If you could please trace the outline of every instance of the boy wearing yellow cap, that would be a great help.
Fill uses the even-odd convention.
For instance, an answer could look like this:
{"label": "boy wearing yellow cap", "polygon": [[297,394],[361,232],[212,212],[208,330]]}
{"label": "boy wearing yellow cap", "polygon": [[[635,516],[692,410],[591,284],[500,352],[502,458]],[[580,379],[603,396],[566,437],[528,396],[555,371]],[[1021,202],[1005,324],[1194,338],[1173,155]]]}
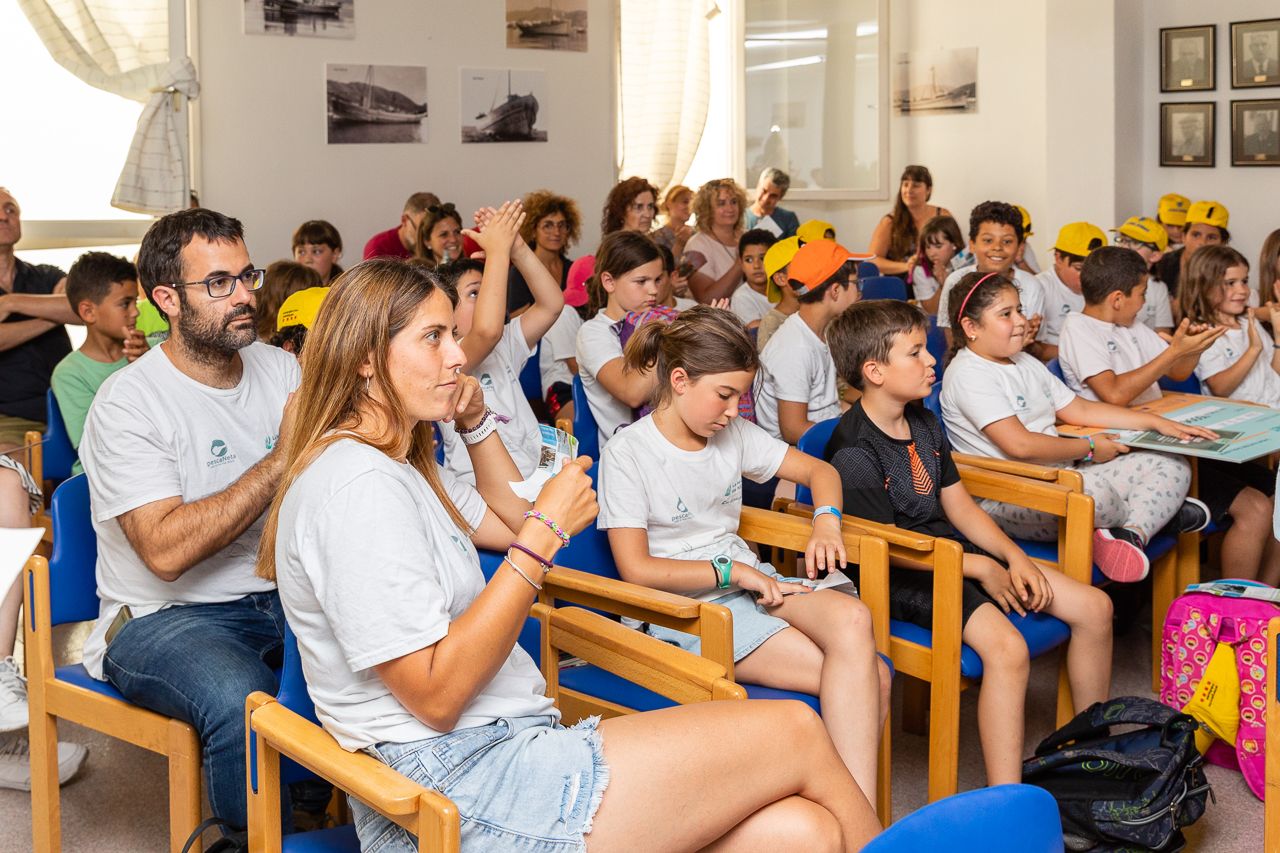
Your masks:
{"label": "boy wearing yellow cap", "polygon": [[1192,200],[1178,193],[1167,193],[1159,199],[1156,220],[1165,228],[1168,238],[1168,250],[1172,251],[1182,247],[1183,240],[1183,233],[1187,215]]}
{"label": "boy wearing yellow cap", "polygon": [[1137,321],[1160,333],[1171,334],[1174,324],[1168,286],[1157,277],[1156,266],[1164,256],[1169,245],[1167,232],[1163,225],[1149,217],[1133,216],[1113,231],[1116,245],[1136,251],[1147,264],[1149,275],[1144,304],[1137,317]]}
{"label": "boy wearing yellow cap", "polygon": [[757,349],[762,351],[769,340],[787,318],[795,314],[799,307],[799,301],[788,284],[787,273],[788,267],[800,247],[799,239],[794,236],[776,241],[767,251],[764,260],[766,279],[766,295],[773,307],[761,318],[757,333]]}
{"label": "boy wearing yellow cap", "polygon": [[305,288],[290,295],[282,304],[277,315],[276,331],[268,343],[300,357],[308,330],[314,326],[320,308],[330,288],[327,286]]}
{"label": "boy wearing yellow cap", "polygon": [[[1184,242],[1182,247],[1166,255],[1158,267],[1158,277],[1167,284],[1171,297],[1176,299],[1180,279],[1192,254],[1200,248],[1209,245],[1227,245],[1231,239],[1228,231],[1229,211],[1218,201],[1196,201],[1189,206],[1186,215],[1183,234]],[[1256,296],[1250,305],[1256,305]]]}
{"label": "boy wearing yellow cap", "polygon": [[799,310],[784,322],[762,351],[760,360],[763,379],[756,405],[757,423],[772,435],[794,445],[808,428],[817,422],[838,416],[842,410],[836,380],[836,369],[826,342],[826,328],[846,307],[858,301],[857,262],[870,256],[853,254],[832,240],[818,240],[803,246],[797,251],[788,268],[788,285],[799,301]]}
{"label": "boy wearing yellow cap", "polygon": [[821,220],[812,219],[804,222],[796,229],[796,235],[802,245],[820,240],[835,240],[836,234],[834,227],[831,223]]}
{"label": "boy wearing yellow cap", "polygon": [[1034,236],[1032,218],[1030,212],[1024,207],[1020,205],[1014,205],[1021,215],[1023,224],[1023,241],[1015,261],[1015,266],[1033,275],[1037,275],[1042,272],[1036,255],[1029,241],[1030,237]]}
{"label": "boy wearing yellow cap", "polygon": [[1036,340],[1029,351],[1045,362],[1058,356],[1059,337],[1067,314],[1083,311],[1086,301],[1081,291],[1080,272],[1086,258],[1093,250],[1108,245],[1105,233],[1095,225],[1085,222],[1073,222],[1062,227],[1053,247],[1053,265],[1036,276],[1044,296],[1043,318]]}

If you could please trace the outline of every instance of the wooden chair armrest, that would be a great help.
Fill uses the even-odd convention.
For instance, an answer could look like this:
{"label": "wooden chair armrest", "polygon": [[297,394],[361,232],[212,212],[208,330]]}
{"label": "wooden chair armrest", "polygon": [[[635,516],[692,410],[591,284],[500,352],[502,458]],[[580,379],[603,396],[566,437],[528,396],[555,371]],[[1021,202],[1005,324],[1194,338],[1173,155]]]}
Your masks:
{"label": "wooden chair armrest", "polygon": [[1058,480],[1059,469],[1048,466],[976,455],[959,453],[952,453],[953,460],[958,465],[964,465],[1036,480],[1051,482]]}
{"label": "wooden chair armrest", "polygon": [[[843,519],[843,528],[846,532],[861,533],[882,539],[891,546],[895,546],[922,553],[933,552],[935,538],[904,530],[895,526],[876,522],[847,514]],[[775,502],[775,507],[788,515],[803,518],[811,518],[813,510],[811,505],[788,501]]]}
{"label": "wooden chair armrest", "polygon": [[259,738],[281,754],[295,761],[390,818],[403,818],[418,814],[421,805],[426,804],[436,811],[457,813],[453,804],[441,794],[416,783],[369,755],[345,750],[323,729],[290,710],[265,693],[255,692],[247,698],[250,725]]}
{"label": "wooden chair armrest", "polygon": [[1053,481],[1033,479],[985,468],[962,465],[958,467],[963,482],[970,493],[976,498],[984,498],[1036,510],[1060,517],[1065,517],[1068,506],[1067,496],[1075,490],[1058,482],[1056,476]]}
{"label": "wooden chair armrest", "polygon": [[648,616],[655,615],[681,619],[698,618],[701,602],[691,598],[561,566],[555,566],[543,579],[543,600],[557,599],[645,621]]}
{"label": "wooden chair armrest", "polygon": [[681,704],[718,699],[746,699],[746,690],[731,681],[724,665],[682,650],[594,613],[577,607],[550,608],[542,604],[534,604],[534,613],[542,621],[553,653],[565,652]]}
{"label": "wooden chair armrest", "polygon": [[43,489],[43,434],[34,430],[27,430],[24,435],[24,456],[23,463],[36,485]]}

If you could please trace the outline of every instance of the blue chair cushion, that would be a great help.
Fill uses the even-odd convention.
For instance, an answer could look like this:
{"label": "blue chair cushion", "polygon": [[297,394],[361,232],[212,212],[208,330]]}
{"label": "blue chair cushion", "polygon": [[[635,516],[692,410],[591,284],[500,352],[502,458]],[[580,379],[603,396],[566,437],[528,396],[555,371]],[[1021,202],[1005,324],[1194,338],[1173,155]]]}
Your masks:
{"label": "blue chair cushion", "polygon": [[90,675],[82,664],[73,664],[55,668],[55,680],[71,684],[86,689],[112,699],[128,703],[127,699],[120,694],[116,688],[108,682],[95,679]]}
{"label": "blue chair cushion", "polygon": [[359,853],[360,845],[354,824],[347,824],[338,827],[284,836],[282,840],[282,853]]}
{"label": "blue chair cushion", "polygon": [[[1070,630],[1065,622],[1044,614],[1032,614],[1022,617],[1014,613],[1008,617],[1025,639],[1032,659],[1068,641],[1070,637]],[[913,624],[898,620],[890,620],[890,635],[929,649],[932,647],[932,631]],[[971,647],[962,643],[960,669],[962,677],[976,679],[982,677],[983,669],[981,659]]]}

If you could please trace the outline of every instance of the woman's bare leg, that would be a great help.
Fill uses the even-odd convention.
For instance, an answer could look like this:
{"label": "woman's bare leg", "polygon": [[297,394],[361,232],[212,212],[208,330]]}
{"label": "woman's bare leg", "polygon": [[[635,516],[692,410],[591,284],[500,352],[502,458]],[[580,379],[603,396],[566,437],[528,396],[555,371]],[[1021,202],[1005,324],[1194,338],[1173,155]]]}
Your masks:
{"label": "woman's bare leg", "polygon": [[743,853],[776,853],[780,850],[802,850],[808,853],[823,851],[838,853],[845,848],[839,824],[833,816],[821,806],[801,797],[793,796],[775,802],[757,812],[709,846],[704,851]]}
{"label": "woman's bare leg", "polygon": [[[602,722],[600,728],[611,780],[586,841],[592,853],[619,850],[695,851],[711,846],[763,809],[794,796],[810,801],[829,813],[838,824],[844,851],[857,851],[881,829],[872,807],[855,783],[817,716],[802,703],[777,700],[755,701],[716,701],[615,718]],[[810,810],[812,833],[822,833],[823,818]],[[761,834],[772,833],[772,818],[767,825],[761,816]],[[737,833],[734,840],[744,846],[752,840]]]}
{"label": "woman's bare leg", "polygon": [[1030,664],[1028,650],[1024,639],[998,607],[993,604],[984,604],[975,611],[963,629],[962,640],[976,651],[983,663],[983,677],[979,687],[978,708],[979,728],[988,782],[990,786],[1021,782],[1025,726],[1024,711]]}

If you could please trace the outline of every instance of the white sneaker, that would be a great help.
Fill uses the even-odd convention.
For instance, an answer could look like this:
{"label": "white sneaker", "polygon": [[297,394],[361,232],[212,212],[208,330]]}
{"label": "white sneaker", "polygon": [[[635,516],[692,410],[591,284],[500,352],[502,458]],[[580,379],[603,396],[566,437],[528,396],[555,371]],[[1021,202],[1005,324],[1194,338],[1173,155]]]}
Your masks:
{"label": "white sneaker", "polygon": [[26,681],[19,673],[17,661],[11,656],[0,659],[0,733],[26,730],[29,720]]}
{"label": "white sneaker", "polygon": [[[29,747],[27,737],[9,735],[0,739],[0,788],[8,788],[25,791],[31,791],[31,779]],[[83,764],[88,754],[88,748],[80,744],[65,742],[58,742],[58,765],[59,785],[64,784],[74,777]]]}

